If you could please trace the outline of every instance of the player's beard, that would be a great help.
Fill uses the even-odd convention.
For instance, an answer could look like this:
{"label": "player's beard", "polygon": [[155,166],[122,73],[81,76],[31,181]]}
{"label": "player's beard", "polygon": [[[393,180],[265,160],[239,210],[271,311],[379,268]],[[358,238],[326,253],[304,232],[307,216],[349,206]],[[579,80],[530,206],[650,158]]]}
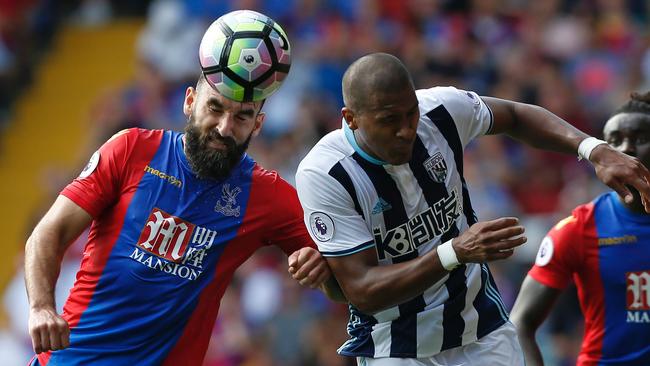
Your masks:
{"label": "player's beard", "polygon": [[[232,137],[222,137],[216,129],[211,129],[207,135],[202,133],[196,124],[193,116],[190,116],[189,120],[185,128],[185,150],[190,166],[195,174],[200,178],[207,179],[223,180],[229,176],[233,168],[238,164],[249,145],[252,136],[252,132],[243,143],[238,145]],[[223,144],[226,148],[222,150],[217,150],[208,146],[208,141],[215,140]]]}

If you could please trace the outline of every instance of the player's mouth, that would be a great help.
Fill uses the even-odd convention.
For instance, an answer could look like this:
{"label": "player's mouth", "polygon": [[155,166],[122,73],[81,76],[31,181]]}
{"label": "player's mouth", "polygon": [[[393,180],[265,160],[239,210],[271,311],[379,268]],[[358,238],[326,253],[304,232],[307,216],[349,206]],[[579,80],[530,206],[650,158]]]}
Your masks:
{"label": "player's mouth", "polygon": [[214,138],[210,139],[207,142],[208,147],[209,147],[216,150],[223,150],[227,149],[227,145],[222,141],[218,139]]}

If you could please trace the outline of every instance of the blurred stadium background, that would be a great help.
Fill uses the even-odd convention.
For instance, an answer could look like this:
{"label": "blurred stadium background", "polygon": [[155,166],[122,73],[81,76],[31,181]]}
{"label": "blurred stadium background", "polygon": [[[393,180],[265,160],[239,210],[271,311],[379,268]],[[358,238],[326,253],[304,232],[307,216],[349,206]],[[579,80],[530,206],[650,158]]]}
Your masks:
{"label": "blurred stadium background", "polygon": [[[27,330],[27,304],[23,282],[22,253],[27,235],[63,186],[78,174],[93,151],[114,132],[129,127],[182,129],[185,122],[181,109],[184,89],[198,77],[198,45],[204,29],[218,16],[233,9],[254,9],[273,17],[287,30],[293,49],[293,65],[286,83],[265,107],[268,117],[262,134],[251,146],[250,153],[265,167],[277,170],[291,183],[297,163],[319,137],[340,125],[340,78],[351,61],[368,52],[384,51],[399,55],[410,69],[418,87],[453,85],[487,95],[540,104],[597,137],[609,113],[626,99],[630,91],[650,89],[650,4],[644,0],[403,0],[158,0],[154,1],[102,0],[0,0],[0,203],[1,261],[0,352],[2,365],[25,365],[32,352]],[[329,303],[319,292],[299,288],[286,274],[286,259],[276,250],[259,252],[239,270],[223,302],[205,365],[299,365],[330,366],[354,364],[334,352],[345,339],[346,307]],[[511,305],[543,235],[555,221],[568,215],[572,208],[604,190],[586,163],[578,163],[574,157],[537,152],[501,137],[487,137],[471,145],[466,154],[466,176],[479,218],[488,219],[503,215],[518,215],[528,229],[529,243],[510,260],[491,265],[506,304]],[[582,333],[581,317],[574,293],[569,290],[539,335],[548,365],[574,365]],[[66,254],[57,291],[57,305],[61,308],[78,267],[84,236]]]}

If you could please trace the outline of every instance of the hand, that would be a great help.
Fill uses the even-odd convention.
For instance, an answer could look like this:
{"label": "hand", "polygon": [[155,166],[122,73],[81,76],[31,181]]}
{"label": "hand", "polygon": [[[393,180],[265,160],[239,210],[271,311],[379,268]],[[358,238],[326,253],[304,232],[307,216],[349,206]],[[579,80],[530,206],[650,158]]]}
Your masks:
{"label": "hand", "polygon": [[291,276],[301,284],[299,285],[308,286],[314,288],[320,287],[332,275],[326,261],[316,249],[309,247],[304,247],[292,253],[288,258],[288,271],[293,275]]}
{"label": "hand", "polygon": [[592,152],[589,158],[595,168],[596,174],[601,181],[613,189],[628,204],[632,203],[634,197],[628,186],[634,187],[640,193],[643,206],[645,207],[646,212],[650,213],[650,173],[646,167],[636,158],[620,152],[605,144],[600,144]]}
{"label": "hand", "polygon": [[526,231],[523,226],[518,225],[518,219],[513,217],[505,217],[495,220],[475,223],[467,230],[457,237],[453,239],[452,244],[459,262],[462,263],[477,263],[508,258],[514,253],[514,248],[521,245],[527,241],[526,237],[521,235]]}
{"label": "hand", "polygon": [[38,354],[44,352],[63,349],[69,346],[70,331],[68,323],[61,317],[56,312],[55,308],[45,308],[43,309],[31,309],[29,316],[29,333],[32,340],[34,352]]}

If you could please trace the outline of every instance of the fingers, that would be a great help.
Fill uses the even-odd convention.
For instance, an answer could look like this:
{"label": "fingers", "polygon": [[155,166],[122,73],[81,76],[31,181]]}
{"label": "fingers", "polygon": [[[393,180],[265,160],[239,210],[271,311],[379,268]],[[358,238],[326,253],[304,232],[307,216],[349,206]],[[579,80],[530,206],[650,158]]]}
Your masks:
{"label": "fingers", "polygon": [[490,260],[497,260],[506,259],[510,257],[514,254],[514,249],[509,249],[511,250],[505,250],[495,253],[492,255]]}
{"label": "fingers", "polygon": [[517,226],[509,227],[501,229],[491,232],[485,234],[485,241],[497,241],[514,237],[523,234],[525,231],[525,227],[518,225]]}
{"label": "fingers", "polygon": [[298,282],[303,286],[307,286],[311,288],[316,288],[320,286],[324,282],[328,279],[330,274],[327,266],[324,261],[318,264],[302,279]]}
{"label": "fingers", "polygon": [[41,335],[39,330],[34,331],[33,329],[30,333],[34,352],[37,354],[41,353],[43,350],[41,339]]}
{"label": "fingers", "polygon": [[50,344],[51,350],[56,350],[61,349],[61,332],[58,331],[58,329],[51,329],[49,332]]}
{"label": "fingers", "polygon": [[630,204],[633,202],[633,196],[631,192],[625,185],[616,183],[611,183],[610,186],[624,201],[625,203]]}
{"label": "fingers", "polygon": [[519,222],[518,218],[514,217],[503,217],[501,218],[484,222],[483,228],[492,231],[498,230],[504,228],[513,226],[518,224]]}
{"label": "fingers", "polygon": [[319,255],[312,255],[308,258],[306,260],[299,268],[293,276],[297,280],[303,285],[302,280],[309,276],[316,277],[311,273],[317,270],[319,264],[324,261]]}
{"label": "fingers", "polygon": [[288,270],[292,275],[296,275],[296,271],[300,270],[305,263],[313,254],[318,252],[314,249],[309,247],[305,247],[295,251],[288,257]]}
{"label": "fingers", "polygon": [[514,251],[514,247],[515,248],[527,242],[527,237],[523,236],[502,240],[494,244],[491,248],[496,252]]}
{"label": "fingers", "polygon": [[61,337],[61,349],[64,349],[69,347],[70,343],[70,329],[68,324],[66,322],[64,330],[60,335]]}
{"label": "fingers", "polygon": [[650,173],[646,167],[643,164],[639,163],[637,165],[639,172],[638,177],[629,183],[640,192],[641,196],[645,196],[646,198],[650,198]]}
{"label": "fingers", "polygon": [[298,257],[300,250],[296,251],[294,251],[288,258],[288,269],[289,273],[294,274],[297,269],[297,265]]}
{"label": "fingers", "polygon": [[68,323],[58,315],[46,311],[37,313],[30,314],[30,335],[32,339],[33,351],[38,354],[52,350],[60,350],[69,346],[70,331]]}
{"label": "fingers", "polygon": [[69,327],[66,321],[57,316],[56,323],[53,327],[49,329],[50,340],[50,344],[51,350],[59,350],[65,348],[69,345]]}

